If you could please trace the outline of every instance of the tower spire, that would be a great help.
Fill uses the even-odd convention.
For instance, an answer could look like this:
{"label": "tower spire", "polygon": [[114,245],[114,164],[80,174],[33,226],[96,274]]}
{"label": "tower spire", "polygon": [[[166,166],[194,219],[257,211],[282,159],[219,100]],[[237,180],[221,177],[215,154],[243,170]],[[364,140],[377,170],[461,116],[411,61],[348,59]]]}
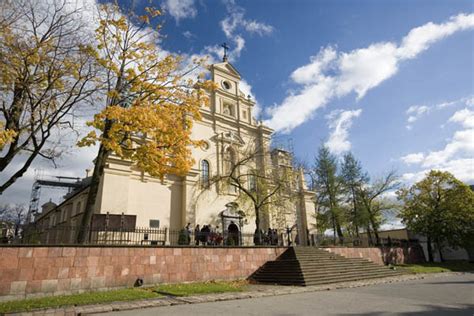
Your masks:
{"label": "tower spire", "polygon": [[225,48],[224,49],[223,62],[225,62],[228,60],[227,53],[228,48],[229,50],[229,45],[228,47],[227,43],[223,42],[225,43],[221,44],[221,47]]}

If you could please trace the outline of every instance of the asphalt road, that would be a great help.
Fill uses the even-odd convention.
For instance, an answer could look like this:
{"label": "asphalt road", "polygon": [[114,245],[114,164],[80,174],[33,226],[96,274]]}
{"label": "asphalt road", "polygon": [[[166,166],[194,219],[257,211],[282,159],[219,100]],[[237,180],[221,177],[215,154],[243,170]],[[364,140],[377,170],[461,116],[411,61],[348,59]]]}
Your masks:
{"label": "asphalt road", "polygon": [[220,315],[337,315],[440,315],[465,315],[474,316],[474,274],[434,277],[421,280],[417,280],[355,288],[277,296],[254,299],[248,299],[196,304],[179,305],[110,313],[109,315],[133,316],[140,315]]}

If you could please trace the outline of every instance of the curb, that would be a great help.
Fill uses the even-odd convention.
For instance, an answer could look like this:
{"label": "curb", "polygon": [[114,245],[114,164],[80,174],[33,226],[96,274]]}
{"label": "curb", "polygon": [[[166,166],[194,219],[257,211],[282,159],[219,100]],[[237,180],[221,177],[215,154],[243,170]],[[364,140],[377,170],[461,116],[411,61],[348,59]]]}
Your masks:
{"label": "curb", "polygon": [[41,315],[56,316],[63,315],[67,316],[92,314],[155,307],[189,304],[195,304],[222,301],[245,299],[284,295],[333,290],[347,288],[354,288],[380,284],[394,283],[429,278],[434,278],[444,276],[462,275],[466,272],[442,272],[444,273],[413,274],[367,280],[345,282],[321,285],[302,287],[280,286],[276,286],[272,289],[256,290],[246,292],[226,293],[211,294],[180,297],[166,297],[142,300],[123,302],[118,302],[90,305],[64,307],[58,308],[37,310],[28,312],[10,313],[5,315],[37,316]]}

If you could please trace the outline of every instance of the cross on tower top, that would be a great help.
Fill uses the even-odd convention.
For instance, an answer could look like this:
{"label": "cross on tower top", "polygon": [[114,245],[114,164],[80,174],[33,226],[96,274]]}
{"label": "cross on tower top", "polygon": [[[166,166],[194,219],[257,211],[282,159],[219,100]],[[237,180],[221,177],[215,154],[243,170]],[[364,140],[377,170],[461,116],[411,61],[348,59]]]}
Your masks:
{"label": "cross on tower top", "polygon": [[225,48],[224,49],[223,62],[226,62],[228,58],[227,56],[227,52],[229,49],[229,45],[228,47],[227,43],[223,42],[225,43],[221,44],[221,47]]}

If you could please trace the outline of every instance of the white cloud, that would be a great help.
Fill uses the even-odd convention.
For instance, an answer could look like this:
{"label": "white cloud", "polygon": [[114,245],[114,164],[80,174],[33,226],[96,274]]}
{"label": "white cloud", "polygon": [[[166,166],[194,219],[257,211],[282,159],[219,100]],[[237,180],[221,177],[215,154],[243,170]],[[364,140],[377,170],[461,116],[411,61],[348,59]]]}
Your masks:
{"label": "white cloud", "polygon": [[430,107],[429,107],[425,105],[412,105],[414,106],[410,106],[406,112],[407,116],[408,115],[406,128],[409,129],[413,128],[412,127],[412,123],[416,121],[422,116],[430,112]]}
{"label": "white cloud", "polygon": [[197,15],[197,10],[195,6],[194,0],[166,0],[163,5],[163,8],[175,19],[178,24],[181,19],[189,18],[193,18]]}
{"label": "white cloud", "polygon": [[261,36],[271,34],[273,31],[273,26],[254,20],[249,20],[245,18],[245,10],[241,7],[235,4],[235,1],[227,1],[226,3],[227,13],[230,15],[221,21],[221,25],[222,29],[228,38],[232,38],[237,29],[242,28],[248,32],[257,34]]}
{"label": "white cloud", "polygon": [[[262,36],[270,35],[273,31],[273,26],[254,20],[245,19],[245,10],[236,4],[233,0],[225,1],[227,13],[227,17],[220,21],[220,26],[226,37],[233,45],[228,53],[229,61],[233,62],[239,58],[241,53],[245,46],[245,40],[242,34],[245,32]],[[213,46],[209,46],[205,47],[204,52],[208,54],[213,54],[216,60],[221,59],[222,53],[222,49],[217,45]]]}
{"label": "white cloud", "polygon": [[252,20],[253,21],[244,20],[243,22],[243,26],[247,32],[251,33],[255,33],[261,36],[268,35],[272,33],[274,28],[270,25]]}
{"label": "white cloud", "polygon": [[463,181],[470,182],[474,181],[474,111],[465,108],[456,112],[449,118],[448,122],[457,123],[464,128],[456,131],[452,137],[446,144],[443,149],[426,153],[416,153],[408,154],[400,159],[408,164],[418,164],[423,170],[412,173],[405,173],[402,178],[409,182],[420,181],[429,170],[434,169],[442,170],[450,172]]}
{"label": "white cloud", "polygon": [[473,107],[474,107],[474,97],[471,97],[466,100],[466,105]]}
{"label": "white cloud", "polygon": [[333,47],[322,48],[318,54],[310,58],[310,63],[295,70],[291,75],[293,82],[299,85],[299,91],[286,97],[281,104],[271,107],[268,112],[272,117],[264,123],[279,131],[287,132],[311,118],[313,113],[319,108],[325,105],[333,98],[342,97],[354,92],[359,100],[370,90],[397,73],[401,62],[415,57],[434,43],[456,32],[474,28],[474,14],[460,14],[450,18],[447,22],[439,24],[430,22],[422,26],[413,29],[402,39],[400,44],[393,42],[381,42],[372,44],[365,48],[358,49],[348,52],[336,52]]}
{"label": "white cloud", "polygon": [[[453,122],[460,123],[463,127],[468,128],[474,128],[474,111],[473,111],[469,109],[465,108],[463,109],[458,111],[454,113],[452,117],[449,120],[449,122]],[[473,141],[474,143],[474,138]]]}
{"label": "white cloud", "polygon": [[189,39],[193,39],[196,38],[196,35],[191,32],[188,29],[186,32],[185,30],[182,34],[185,38]]}
{"label": "white cloud", "polygon": [[400,59],[411,59],[415,57],[424,50],[428,49],[430,45],[459,31],[474,28],[474,14],[459,14],[459,15],[451,17],[449,21],[442,24],[437,24],[430,22],[424,25],[415,28],[410,31],[407,36],[404,37],[400,46],[397,50],[397,54]]}
{"label": "white cloud", "polygon": [[419,152],[421,153],[415,153],[409,154],[405,156],[401,157],[401,159],[404,163],[409,164],[417,164],[423,161],[424,157],[425,158],[423,153]]}
{"label": "white cloud", "polygon": [[328,125],[331,130],[329,138],[325,144],[333,154],[340,154],[344,152],[349,151],[351,147],[351,143],[348,139],[349,134],[349,130],[352,125],[353,119],[359,117],[363,109],[358,109],[356,110],[351,110],[347,111],[337,110],[332,111],[327,117],[328,121],[329,121]]}
{"label": "white cloud", "polygon": [[441,110],[458,105],[463,105],[470,106],[474,105],[473,100],[474,99],[471,95],[470,97],[466,97],[454,100],[444,102],[428,106],[426,105],[414,105],[409,107],[406,112],[407,116],[408,115],[406,128],[410,130],[413,126],[413,123],[420,119],[422,117],[435,110]]}
{"label": "white cloud", "polygon": [[324,76],[324,72],[329,69],[333,61],[337,58],[337,52],[333,47],[329,46],[324,48],[315,56],[311,57],[311,63],[296,69],[291,75],[291,79],[296,83],[301,84],[307,84],[316,83],[320,81]]}

